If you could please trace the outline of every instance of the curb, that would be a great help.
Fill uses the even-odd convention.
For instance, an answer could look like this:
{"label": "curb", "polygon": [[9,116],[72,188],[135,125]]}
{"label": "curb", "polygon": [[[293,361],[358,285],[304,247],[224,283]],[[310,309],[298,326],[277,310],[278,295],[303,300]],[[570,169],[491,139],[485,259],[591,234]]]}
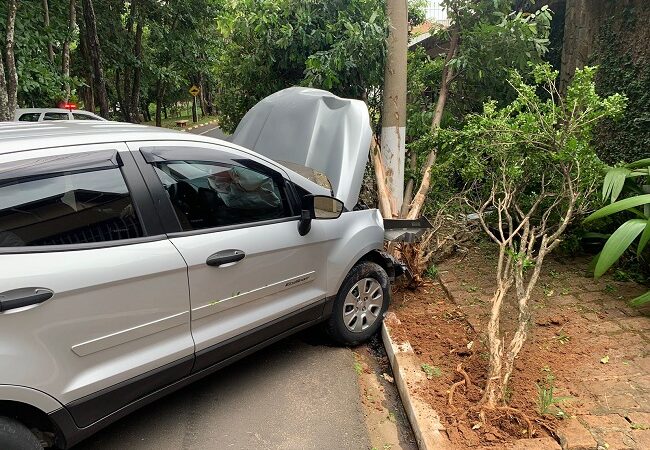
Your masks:
{"label": "curb", "polygon": [[391,338],[388,326],[383,322],[382,327],[382,338],[393,373],[396,385],[403,405],[416,438],[419,450],[449,450],[454,449],[446,434],[445,428],[440,421],[439,416],[429,405],[414,396],[409,390],[408,386],[424,380],[424,375],[421,371],[410,343],[406,342],[398,345]]}
{"label": "curb", "polygon": [[218,119],[215,119],[201,124],[199,125],[195,125],[188,127],[182,128],[179,130],[184,131],[188,131],[204,126],[216,123],[218,122]]}

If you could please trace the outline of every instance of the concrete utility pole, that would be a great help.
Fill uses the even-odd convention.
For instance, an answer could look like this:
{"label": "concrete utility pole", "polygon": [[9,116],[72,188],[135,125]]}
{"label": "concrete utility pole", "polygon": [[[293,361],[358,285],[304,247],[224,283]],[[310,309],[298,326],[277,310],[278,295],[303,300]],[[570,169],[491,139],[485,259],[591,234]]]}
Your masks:
{"label": "concrete utility pole", "polygon": [[382,120],[381,147],[382,155],[385,164],[387,182],[392,196],[391,203],[394,202],[393,211],[399,211],[403,202],[404,188],[404,181],[406,114],[407,75],[408,26],[407,11],[407,0],[387,0],[387,13],[389,21],[389,34],[387,42],[387,54],[385,72]]}

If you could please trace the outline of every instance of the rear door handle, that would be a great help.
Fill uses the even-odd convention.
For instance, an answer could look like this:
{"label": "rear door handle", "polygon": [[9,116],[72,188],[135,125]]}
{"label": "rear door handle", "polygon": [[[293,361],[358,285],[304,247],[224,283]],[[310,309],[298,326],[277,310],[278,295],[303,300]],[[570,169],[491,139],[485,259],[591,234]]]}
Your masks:
{"label": "rear door handle", "polygon": [[0,293],[0,312],[3,312],[12,309],[39,304],[53,297],[54,293],[52,290],[44,288],[32,287],[27,288],[21,288]]}
{"label": "rear door handle", "polygon": [[240,250],[232,249],[224,250],[213,254],[207,258],[206,263],[208,266],[217,267],[228,264],[235,263],[243,259],[246,255],[244,251]]}

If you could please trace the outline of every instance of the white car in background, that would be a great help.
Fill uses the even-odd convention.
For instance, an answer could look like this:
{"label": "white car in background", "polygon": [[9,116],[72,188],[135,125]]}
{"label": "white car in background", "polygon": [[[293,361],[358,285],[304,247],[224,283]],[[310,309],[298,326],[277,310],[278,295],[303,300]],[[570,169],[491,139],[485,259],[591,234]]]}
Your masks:
{"label": "white car in background", "polygon": [[71,120],[100,121],[105,121],[107,120],[88,111],[73,109],[72,110],[59,108],[26,108],[24,109],[17,109],[16,111],[14,120],[21,122],[35,122],[48,121]]}

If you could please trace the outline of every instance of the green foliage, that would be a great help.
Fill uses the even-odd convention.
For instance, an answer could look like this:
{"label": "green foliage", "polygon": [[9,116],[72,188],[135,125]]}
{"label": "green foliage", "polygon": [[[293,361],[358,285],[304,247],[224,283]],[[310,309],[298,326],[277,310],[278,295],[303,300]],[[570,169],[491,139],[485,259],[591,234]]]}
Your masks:
{"label": "green foliage", "polygon": [[[636,250],[637,257],[643,260],[643,253],[650,239],[650,193],[643,193],[643,186],[650,186],[650,159],[645,159],[619,167],[611,168],[605,176],[603,186],[603,200],[609,199],[612,203],[599,209],[585,219],[585,224],[616,214],[626,214],[633,217],[622,224],[609,236],[601,252],[596,258],[593,275],[597,278],[603,275],[613,264],[617,262],[626,251],[638,239]],[[631,301],[634,305],[639,305],[650,302],[650,295],[648,293]],[[621,194],[626,195],[625,199],[617,200]]]}
{"label": "green foliage", "polygon": [[438,267],[434,264],[431,264],[427,269],[425,273],[426,276],[432,280],[437,278],[439,271]]}
{"label": "green foliage", "polygon": [[435,366],[432,366],[428,364],[425,363],[421,365],[421,368],[424,373],[425,372],[427,379],[433,379],[434,377],[438,377],[442,376],[442,371],[439,367]]}
{"label": "green foliage", "polygon": [[[538,211],[529,218],[532,227],[547,226],[549,231],[558,230],[560,218],[568,214],[569,218],[591,208],[594,200],[595,181],[603,168],[591,143],[593,126],[604,118],[620,116],[624,108],[626,98],[618,94],[603,98],[595,92],[594,83],[595,69],[588,67],[577,72],[564,98],[555,89],[556,74],[547,63],[533,67],[531,74],[536,84],[529,84],[515,71],[508,79],[518,96],[513,102],[501,108],[493,100],[485,104],[483,113],[468,116],[461,130],[444,129],[439,133],[437,144],[446,150],[440,168],[449,179],[455,178],[465,187],[471,203],[482,206],[485,202],[498,203],[507,194],[512,205],[512,215],[521,219],[521,214],[532,209]],[[575,205],[568,211],[571,197],[575,196]]]}
{"label": "green foliage", "polygon": [[461,42],[459,52],[450,63],[458,74],[455,90],[463,99],[462,104],[456,105],[460,113],[479,112],[485,100],[492,99],[502,103],[510,102],[516,94],[508,82],[508,74],[513,69],[525,74],[529,64],[540,64],[542,56],[548,51],[551,18],[551,12],[546,5],[534,13],[514,12],[512,0],[445,0],[449,16],[460,30]]}
{"label": "green foliage", "polygon": [[[547,7],[533,14],[512,12],[512,0],[450,0],[445,2],[452,27],[460,29],[460,47],[456,56],[451,62],[455,75],[450,87],[450,95],[442,118],[441,129],[462,127],[467,114],[481,112],[484,103],[491,100],[495,102],[495,106],[510,103],[516,96],[516,92],[508,82],[511,70],[529,74],[529,65],[539,63],[547,49],[551,14]],[[433,58],[429,57],[421,47],[409,52],[408,66],[407,151],[417,156],[417,167],[421,167],[432,149],[437,148],[438,158],[432,172],[431,188],[424,212],[435,212],[441,207],[449,208],[447,201],[449,197],[462,188],[464,181],[457,172],[449,170],[449,159],[455,152],[454,145],[431,134],[431,122],[440,86],[445,54]],[[449,28],[434,32],[434,38],[443,43],[448,42],[450,35]],[[417,179],[422,171],[413,174],[407,166],[405,176]]]}
{"label": "green foliage", "polygon": [[[29,106],[43,106],[54,107],[64,96],[64,78],[60,69],[62,63],[60,53],[55,53],[54,61],[49,61],[48,50],[48,42],[61,43],[67,35],[67,9],[68,1],[60,0],[50,0],[50,24],[49,28],[44,28],[44,17],[43,2],[39,0],[20,0],[16,16],[15,45],[16,65],[19,81],[18,101],[20,105]],[[0,2],[0,48],[4,49],[7,7],[6,2]],[[74,76],[70,81],[73,86],[78,86],[82,83]]]}
{"label": "green foliage", "polygon": [[278,90],[294,85],[305,85],[327,89],[343,96],[366,99],[382,85],[387,24],[382,0],[229,0],[216,21],[221,43],[214,64],[214,73],[219,85],[220,94],[217,101],[221,114],[221,125],[227,130],[232,130],[247,110],[264,97]]}
{"label": "green foliage", "polygon": [[413,27],[422,24],[426,19],[426,8],[428,3],[427,0],[408,0],[408,21],[410,26]]}
{"label": "green foliage", "polygon": [[572,398],[568,396],[563,396],[555,397],[554,392],[555,387],[554,382],[555,377],[550,372],[546,377],[545,381],[541,383],[536,383],[536,386],[538,395],[537,399],[538,413],[542,416],[549,414],[552,414],[559,418],[566,418],[567,416],[563,409],[558,405]]}
{"label": "green foliage", "polygon": [[647,23],[635,19],[636,15],[626,6],[602,24],[597,43],[598,48],[592,59],[599,67],[596,83],[598,92],[602,95],[609,95],[615,92],[623,92],[630,100],[622,120],[616,121],[606,120],[596,129],[594,143],[602,160],[609,164],[634,161],[647,156],[650,145],[650,65],[647,60],[650,57],[642,28],[647,27]]}

